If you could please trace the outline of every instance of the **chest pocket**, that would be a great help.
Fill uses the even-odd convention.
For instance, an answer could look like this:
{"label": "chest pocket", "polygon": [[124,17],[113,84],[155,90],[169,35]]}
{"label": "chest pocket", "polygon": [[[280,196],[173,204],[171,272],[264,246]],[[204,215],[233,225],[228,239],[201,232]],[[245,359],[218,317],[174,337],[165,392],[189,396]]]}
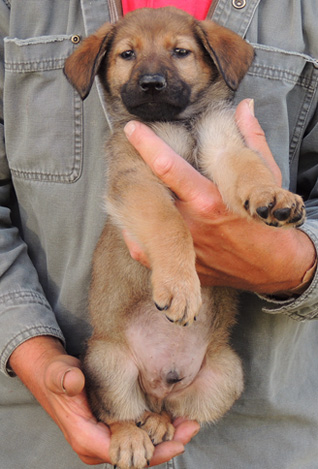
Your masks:
{"label": "chest pocket", "polygon": [[238,102],[247,97],[255,99],[255,113],[264,131],[274,156],[282,172],[283,180],[283,186],[292,190],[296,189],[296,178],[299,156],[301,149],[301,142],[306,132],[306,128],[315,111],[317,98],[318,61],[306,55],[281,50],[253,44],[256,54],[255,59],[246,76],[243,80],[234,101]]}
{"label": "chest pocket", "polygon": [[81,176],[82,162],[82,102],[79,96],[67,81],[63,73],[64,60],[72,53],[74,47],[70,36],[46,36],[24,40],[5,38],[5,67],[4,106],[6,118],[5,127],[5,135],[8,161],[13,177],[37,181],[45,181],[63,183],[73,183]]}

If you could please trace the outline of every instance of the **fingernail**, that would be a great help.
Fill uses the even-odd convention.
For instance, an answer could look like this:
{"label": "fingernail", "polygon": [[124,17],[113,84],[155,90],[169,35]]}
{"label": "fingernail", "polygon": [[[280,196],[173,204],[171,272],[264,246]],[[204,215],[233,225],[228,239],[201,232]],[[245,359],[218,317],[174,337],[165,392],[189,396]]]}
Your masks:
{"label": "fingernail", "polygon": [[200,431],[201,430],[201,426],[199,425],[198,427],[193,433],[191,438],[195,437]]}
{"label": "fingernail", "polygon": [[249,106],[250,111],[253,117],[255,117],[254,106],[254,99],[250,99],[248,104]]}
{"label": "fingernail", "polygon": [[124,130],[125,133],[127,137],[130,137],[133,133],[135,131],[136,127],[135,123],[131,121],[132,122],[129,122],[125,125]]}
{"label": "fingernail", "polygon": [[61,386],[63,393],[65,393],[66,395],[67,392],[64,385],[64,382],[66,374],[70,372],[73,369],[71,368],[67,369],[63,374],[61,380]]}

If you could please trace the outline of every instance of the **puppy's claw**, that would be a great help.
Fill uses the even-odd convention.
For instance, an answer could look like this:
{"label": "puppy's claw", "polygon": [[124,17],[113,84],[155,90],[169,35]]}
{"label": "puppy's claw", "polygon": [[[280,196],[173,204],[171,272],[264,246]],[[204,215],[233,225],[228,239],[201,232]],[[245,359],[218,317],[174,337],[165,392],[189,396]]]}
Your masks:
{"label": "puppy's claw", "polygon": [[169,309],[170,305],[166,305],[163,307],[159,306],[155,301],[155,304],[156,308],[160,311],[165,311]]}

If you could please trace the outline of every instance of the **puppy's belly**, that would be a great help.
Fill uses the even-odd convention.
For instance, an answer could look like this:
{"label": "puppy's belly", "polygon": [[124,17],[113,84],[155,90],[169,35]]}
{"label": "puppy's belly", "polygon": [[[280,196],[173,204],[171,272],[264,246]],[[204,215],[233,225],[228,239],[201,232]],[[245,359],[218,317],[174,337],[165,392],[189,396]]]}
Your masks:
{"label": "puppy's belly", "polygon": [[160,400],[175,392],[185,388],[191,384],[200,370],[207,350],[209,331],[206,315],[202,313],[199,314],[197,320],[190,326],[183,327],[172,323],[151,304],[139,304],[138,309],[138,316],[134,315],[126,331],[126,335],[132,356],[139,370],[139,382],[144,392]]}

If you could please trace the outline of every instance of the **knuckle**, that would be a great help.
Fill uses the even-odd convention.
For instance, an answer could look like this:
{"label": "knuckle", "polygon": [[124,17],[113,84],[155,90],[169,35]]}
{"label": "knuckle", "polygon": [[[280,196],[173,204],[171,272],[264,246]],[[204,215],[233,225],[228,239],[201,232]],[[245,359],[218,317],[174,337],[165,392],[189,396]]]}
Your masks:
{"label": "knuckle", "polygon": [[153,169],[155,173],[156,174],[161,178],[165,177],[169,174],[173,172],[173,161],[169,158],[164,155],[161,154],[154,158],[153,165]]}
{"label": "knuckle", "polygon": [[197,198],[195,202],[197,207],[197,211],[199,215],[203,218],[210,218],[220,212],[220,207],[218,203],[215,199],[205,195],[206,194],[200,194]]}

